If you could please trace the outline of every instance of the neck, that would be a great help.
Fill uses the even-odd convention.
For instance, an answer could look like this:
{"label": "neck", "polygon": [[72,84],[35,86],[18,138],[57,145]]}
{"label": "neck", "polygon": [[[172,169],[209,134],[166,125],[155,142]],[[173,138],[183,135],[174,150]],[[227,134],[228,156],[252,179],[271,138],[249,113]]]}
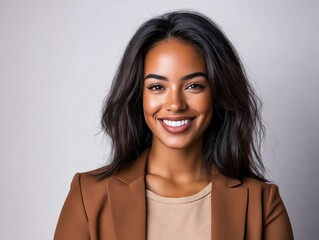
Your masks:
{"label": "neck", "polygon": [[174,182],[184,183],[187,182],[202,181],[203,179],[201,168],[201,164],[203,156],[203,140],[201,139],[194,143],[191,147],[179,149],[170,148],[158,141],[153,140],[151,148],[149,154],[147,168],[147,173],[150,174],[159,176]]}

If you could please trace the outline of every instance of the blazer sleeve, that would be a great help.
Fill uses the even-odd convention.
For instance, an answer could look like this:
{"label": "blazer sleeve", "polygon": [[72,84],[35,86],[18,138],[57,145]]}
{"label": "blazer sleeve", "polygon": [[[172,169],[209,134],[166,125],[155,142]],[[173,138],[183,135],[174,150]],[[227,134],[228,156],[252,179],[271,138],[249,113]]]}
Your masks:
{"label": "blazer sleeve", "polygon": [[81,174],[77,173],[74,177],[71,184],[70,190],[64,204],[62,209],[60,215],[55,232],[54,240],[89,240],[90,238],[88,222],[87,216],[85,211],[85,207],[83,201],[81,189]]}
{"label": "blazer sleeve", "polygon": [[271,185],[270,189],[268,193],[268,199],[266,202],[266,207],[264,229],[264,240],[293,240],[293,234],[291,225],[286,209],[282,200],[280,196],[279,191],[277,185]]}

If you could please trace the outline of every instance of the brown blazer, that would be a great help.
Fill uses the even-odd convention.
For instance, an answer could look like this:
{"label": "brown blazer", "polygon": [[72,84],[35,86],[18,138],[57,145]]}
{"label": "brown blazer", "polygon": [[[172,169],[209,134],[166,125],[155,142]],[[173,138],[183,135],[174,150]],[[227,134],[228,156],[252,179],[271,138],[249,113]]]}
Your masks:
{"label": "brown blazer", "polygon": [[[147,155],[145,151],[133,166],[101,181],[97,181],[87,173],[78,173],[74,176],[69,193],[62,209],[58,222],[54,238],[56,240],[146,240],[146,219],[145,172]],[[217,173],[212,182],[211,240],[262,240],[293,240],[292,228],[284,205],[281,199],[276,185],[264,183],[248,178],[241,181],[229,178]]]}

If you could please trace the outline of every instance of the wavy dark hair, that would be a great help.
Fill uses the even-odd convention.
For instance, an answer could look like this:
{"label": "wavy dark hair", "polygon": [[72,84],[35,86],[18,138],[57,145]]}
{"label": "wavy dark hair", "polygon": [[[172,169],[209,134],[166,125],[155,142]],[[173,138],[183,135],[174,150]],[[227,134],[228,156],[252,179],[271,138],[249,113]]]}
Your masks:
{"label": "wavy dark hair", "polygon": [[112,149],[111,162],[99,175],[101,179],[109,176],[120,169],[132,164],[142,151],[151,146],[151,133],[144,119],[142,102],[144,58],[148,51],[157,43],[166,39],[173,38],[189,42],[199,50],[206,62],[208,80],[213,93],[213,119],[204,134],[204,156],[201,169],[205,169],[206,176],[211,177],[212,167],[216,167],[219,172],[231,178],[240,179],[247,177],[252,177],[266,182],[264,175],[265,169],[260,156],[260,148],[264,133],[264,129],[260,115],[260,101],[247,79],[244,68],[236,51],[221,29],[211,20],[200,13],[191,11],[174,11],[150,19],[139,27],[128,44],[121,60],[109,93],[105,100],[101,122],[103,130],[108,134],[112,141]]}

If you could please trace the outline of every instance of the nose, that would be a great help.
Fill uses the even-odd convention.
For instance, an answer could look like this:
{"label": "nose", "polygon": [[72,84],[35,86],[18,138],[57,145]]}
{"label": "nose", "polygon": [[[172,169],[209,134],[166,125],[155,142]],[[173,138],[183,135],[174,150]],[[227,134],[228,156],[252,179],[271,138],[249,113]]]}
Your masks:
{"label": "nose", "polygon": [[178,90],[180,89],[170,89],[172,90],[168,91],[165,99],[165,107],[167,111],[172,111],[176,112],[185,110],[187,109],[187,105],[184,98],[182,93]]}

